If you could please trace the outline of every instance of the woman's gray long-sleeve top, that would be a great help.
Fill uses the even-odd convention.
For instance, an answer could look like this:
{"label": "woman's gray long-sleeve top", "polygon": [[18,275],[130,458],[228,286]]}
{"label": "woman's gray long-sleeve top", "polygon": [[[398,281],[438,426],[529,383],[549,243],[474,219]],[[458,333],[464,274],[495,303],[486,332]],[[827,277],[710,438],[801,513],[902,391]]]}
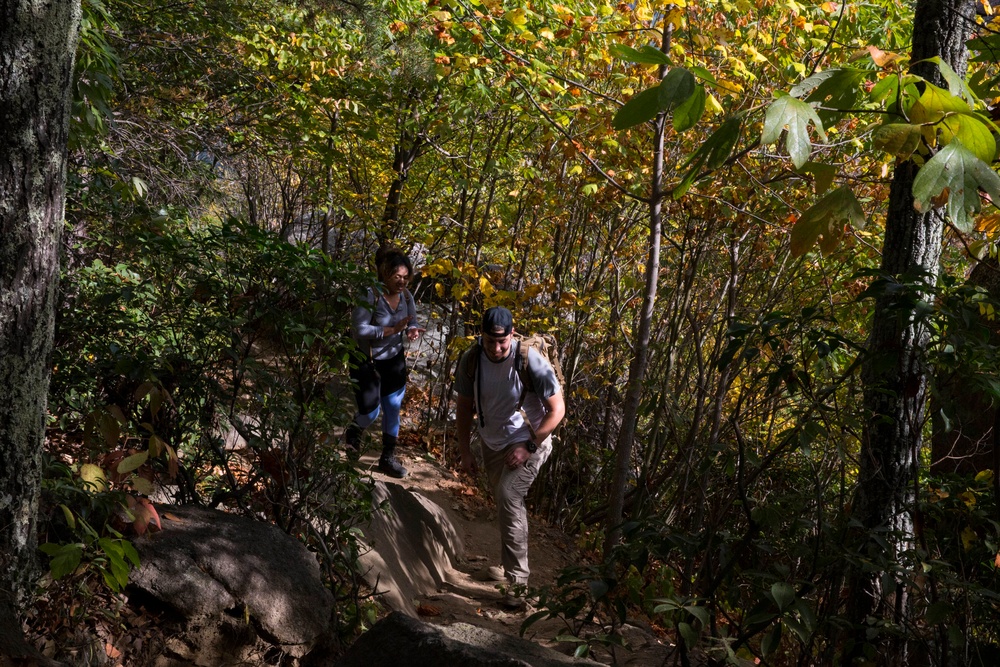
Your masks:
{"label": "woman's gray long-sleeve top", "polygon": [[413,315],[406,328],[419,327],[414,299],[409,290],[404,289],[396,309],[392,310],[382,295],[369,290],[366,300],[368,304],[374,304],[374,310],[359,305],[354,308],[352,314],[352,334],[361,351],[370,354],[373,359],[386,360],[393,358],[402,351],[407,329],[384,338],[384,328],[393,326],[408,316]]}

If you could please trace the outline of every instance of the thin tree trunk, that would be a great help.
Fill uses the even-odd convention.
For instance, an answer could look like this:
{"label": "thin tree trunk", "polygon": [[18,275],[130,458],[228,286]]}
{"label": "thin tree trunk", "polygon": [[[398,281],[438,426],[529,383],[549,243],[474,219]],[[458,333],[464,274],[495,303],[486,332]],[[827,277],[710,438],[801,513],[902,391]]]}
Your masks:
{"label": "thin tree trunk", "polygon": [[[627,382],[622,423],[616,445],[615,462],[603,549],[605,561],[609,561],[612,550],[620,540],[626,490],[632,465],[632,455],[638,414],[645,374],[648,364],[647,356],[652,320],[658,285],[662,221],[662,184],[664,165],[664,139],[666,115],[662,113],[655,119],[654,153],[650,199],[649,232],[649,244],[645,273],[645,290],[633,347]],[[667,22],[663,29],[660,51],[669,53],[673,23]],[[660,79],[666,75],[667,67],[660,67]]]}
{"label": "thin tree trunk", "polygon": [[[35,571],[36,527],[53,332],[59,270],[60,234],[64,217],[69,101],[80,18],[80,1],[40,3],[23,0],[0,0],[0,223],[0,620],[6,626],[16,605],[24,602],[30,592],[30,577]],[[0,632],[0,656],[19,658],[34,654],[30,647],[24,643],[15,627]]]}

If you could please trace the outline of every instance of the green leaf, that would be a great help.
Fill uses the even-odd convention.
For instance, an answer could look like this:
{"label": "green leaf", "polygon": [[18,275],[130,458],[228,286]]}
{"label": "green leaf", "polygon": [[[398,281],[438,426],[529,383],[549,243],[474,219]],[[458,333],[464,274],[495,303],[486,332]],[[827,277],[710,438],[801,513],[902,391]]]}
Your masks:
{"label": "green leaf", "polygon": [[928,141],[931,142],[936,134],[939,138],[942,145],[950,144],[956,138],[962,142],[965,148],[987,163],[992,161],[996,155],[997,148],[993,133],[999,129],[987,117],[977,114],[965,100],[931,84],[926,84],[923,92],[917,102],[910,108],[909,115],[911,122],[926,125],[929,132]]}
{"label": "green leaf", "polygon": [[776,582],[771,587],[770,591],[780,611],[783,611],[791,605],[795,600],[795,591],[793,586],[786,582]]}
{"label": "green leaf", "polygon": [[150,480],[138,476],[132,479],[131,483],[134,489],[139,493],[145,495],[152,495],[155,490],[154,484]]}
{"label": "green leaf", "polygon": [[590,183],[585,185],[581,188],[581,192],[585,195],[592,195],[596,193],[599,188],[598,184],[594,183]]}
{"label": "green leaf", "polygon": [[764,635],[761,641],[761,652],[764,657],[769,656],[779,646],[782,632],[782,624],[778,622],[771,631]]}
{"label": "green leaf", "polygon": [[652,119],[660,112],[660,90],[658,85],[641,92],[632,97],[615,115],[612,121],[613,129],[622,130],[630,128]]}
{"label": "green leaf", "polygon": [[710,619],[708,610],[706,608],[693,605],[684,606],[684,609],[697,619],[701,623],[702,627],[708,627]]}
{"label": "green leaf", "polygon": [[699,633],[693,629],[691,625],[685,622],[682,622],[677,625],[678,630],[688,646],[688,648],[694,647],[698,643]]}
{"label": "green leaf", "polygon": [[786,616],[783,620],[783,624],[790,628],[802,644],[808,643],[810,631],[804,625],[795,619]]}
{"label": "green leaf", "polygon": [[1000,177],[984,162],[965,148],[958,139],[943,148],[921,168],[914,181],[913,187],[914,207],[918,212],[925,212],[937,207],[942,196],[947,196],[947,213],[957,227],[966,234],[973,230],[973,221],[969,214],[979,212],[981,205],[978,189],[983,188],[995,202],[1000,202]]}
{"label": "green leaf", "polygon": [[794,256],[800,256],[809,250],[820,235],[824,236],[820,248],[825,252],[830,252],[837,246],[843,234],[843,223],[849,223],[860,229],[864,228],[867,222],[860,203],[849,186],[843,186],[828,194],[804,213],[796,223],[791,232],[791,251]]}
{"label": "green leaf", "polygon": [[765,145],[777,143],[783,131],[787,129],[786,147],[795,167],[799,168],[807,162],[811,151],[811,143],[807,124],[812,123],[821,141],[826,143],[827,138],[821,122],[815,110],[809,104],[783,93],[767,108],[761,142]]}
{"label": "green leaf", "polygon": [[148,451],[142,451],[127,457],[120,462],[117,467],[117,472],[120,474],[126,474],[135,470],[142,466],[148,459]]}
{"label": "green leaf", "polygon": [[592,580],[587,583],[591,594],[594,600],[600,600],[606,596],[609,590],[608,584],[602,580]]}
{"label": "green leaf", "polygon": [[670,61],[666,54],[649,45],[645,45],[638,50],[625,45],[617,44],[610,48],[611,54],[619,59],[638,64],[663,65],[669,65]]}
{"label": "green leaf", "polygon": [[942,76],[948,84],[949,91],[952,95],[963,98],[970,106],[974,106],[976,99],[970,88],[966,84],[964,79],[955,72],[948,63],[942,60],[940,56],[935,56],[924,61],[937,64]]}
{"label": "green leaf", "polygon": [[50,571],[53,579],[57,580],[75,571],[81,562],[84,546],[82,543],[76,543],[64,545],[58,545],[51,543],[45,543],[38,548],[51,557],[50,566]]}
{"label": "green leaf", "polygon": [[828,190],[832,184],[837,172],[837,168],[831,164],[812,162],[808,162],[799,169],[799,172],[813,175],[815,190],[817,196],[821,195]]}
{"label": "green leaf", "polygon": [[941,124],[941,144],[947,144],[957,139],[962,143],[964,147],[985,163],[992,163],[997,153],[997,145],[994,136],[989,127],[985,124],[974,114],[960,114],[946,117]]}
{"label": "green leaf", "polygon": [[123,552],[126,558],[132,563],[134,567],[140,567],[140,560],[138,552],[130,541],[122,539],[121,544]]}
{"label": "green leaf", "polygon": [[694,92],[683,102],[675,109],[673,116],[673,127],[676,132],[683,132],[695,126],[704,114],[707,96],[704,86],[695,86]]}
{"label": "green leaf", "polygon": [[728,119],[711,135],[705,141],[685,163],[681,168],[687,170],[682,180],[672,191],[672,196],[676,199],[684,195],[700,174],[703,169],[712,170],[722,165],[728,159],[741,136],[743,117],[739,115]]}
{"label": "green leaf", "polygon": [[790,96],[801,98],[805,93],[810,92],[804,101],[818,106],[817,113],[824,127],[832,125],[844,113],[857,107],[857,103],[863,89],[861,84],[866,78],[868,73],[862,70],[847,68],[839,68],[824,71],[810,77],[791,89]]}
{"label": "green leaf", "polygon": [[879,127],[874,133],[873,138],[875,147],[902,159],[907,159],[920,145],[922,134],[921,126],[905,123],[889,123]]}
{"label": "green leaf", "polygon": [[878,82],[873,88],[870,94],[870,98],[872,102],[879,103],[887,99],[894,100],[898,98],[900,83],[898,76],[887,76]]}
{"label": "green leaf", "polygon": [[969,50],[979,53],[975,57],[971,58],[971,62],[987,62],[992,63],[997,61],[997,53],[1000,52],[1000,34],[989,32],[984,32],[977,38],[967,41],[966,45]]}
{"label": "green leaf", "polygon": [[574,653],[574,658],[586,658],[589,654],[589,645],[585,643],[578,645]]}
{"label": "green leaf", "polygon": [[689,99],[694,92],[696,85],[694,77],[689,70],[677,67],[668,71],[659,85],[660,92],[659,99],[660,110],[668,111]]}
{"label": "green leaf", "polygon": [[71,530],[75,530],[76,525],[76,521],[74,516],[72,512],[68,506],[64,504],[59,505],[63,513],[68,526]]}
{"label": "green leaf", "polygon": [[929,605],[925,614],[925,622],[929,625],[936,625],[947,621],[952,618],[954,611],[953,605],[945,601],[939,601]]}

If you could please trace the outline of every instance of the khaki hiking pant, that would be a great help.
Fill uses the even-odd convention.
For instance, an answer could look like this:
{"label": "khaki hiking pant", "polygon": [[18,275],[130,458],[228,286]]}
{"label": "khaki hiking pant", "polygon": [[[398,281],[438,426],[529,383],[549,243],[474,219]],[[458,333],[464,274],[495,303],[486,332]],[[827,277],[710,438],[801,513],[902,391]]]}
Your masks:
{"label": "khaki hiking pant", "polygon": [[552,453],[552,441],[551,436],[543,441],[524,464],[513,470],[509,469],[504,462],[507,453],[513,444],[497,452],[481,442],[484,465],[497,508],[501,539],[501,564],[509,583],[527,584],[530,571],[528,565],[528,522],[525,498],[541,467]]}

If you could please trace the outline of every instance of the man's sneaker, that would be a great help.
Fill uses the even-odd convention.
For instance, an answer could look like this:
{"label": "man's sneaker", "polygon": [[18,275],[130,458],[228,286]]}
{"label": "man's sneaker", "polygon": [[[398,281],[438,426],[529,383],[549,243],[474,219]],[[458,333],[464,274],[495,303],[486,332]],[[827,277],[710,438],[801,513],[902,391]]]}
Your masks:
{"label": "man's sneaker", "polygon": [[519,611],[524,610],[527,604],[524,598],[518,597],[508,593],[501,598],[500,602],[500,606],[506,610],[511,611]]}
{"label": "man's sneaker", "polygon": [[407,475],[407,471],[399,462],[394,455],[389,457],[380,457],[378,465],[378,469],[385,474],[391,477],[398,478],[403,478]]}

